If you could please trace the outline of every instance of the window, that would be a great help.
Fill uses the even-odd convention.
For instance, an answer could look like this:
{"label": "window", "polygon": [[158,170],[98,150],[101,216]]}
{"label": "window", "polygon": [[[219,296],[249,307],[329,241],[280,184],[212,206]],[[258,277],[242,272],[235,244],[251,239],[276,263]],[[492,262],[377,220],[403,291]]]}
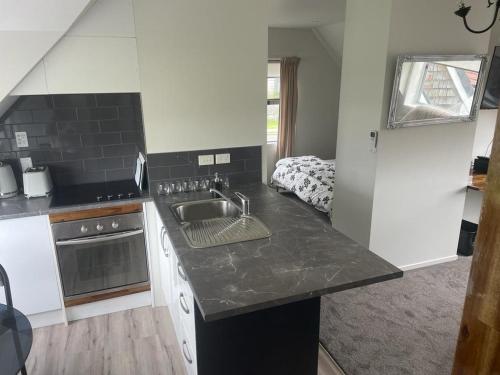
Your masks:
{"label": "window", "polygon": [[428,63],[425,67],[423,74],[423,78],[420,89],[419,104],[428,104],[450,110],[461,115],[467,115],[470,111],[478,79],[478,72],[459,67],[437,63]]}
{"label": "window", "polygon": [[276,143],[278,135],[279,116],[280,110],[280,62],[270,62],[268,65],[267,90],[267,143]]}

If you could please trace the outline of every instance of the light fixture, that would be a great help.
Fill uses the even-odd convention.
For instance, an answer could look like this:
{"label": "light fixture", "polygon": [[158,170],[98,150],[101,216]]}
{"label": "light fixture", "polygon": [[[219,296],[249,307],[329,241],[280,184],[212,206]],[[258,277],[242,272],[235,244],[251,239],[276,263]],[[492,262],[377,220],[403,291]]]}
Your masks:
{"label": "light fixture", "polygon": [[467,22],[466,17],[471,9],[471,6],[466,6],[463,0],[459,0],[459,9],[454,13],[463,19],[464,25],[467,30],[473,33],[478,34],[483,33],[491,29],[494,25],[497,19],[500,8],[500,0],[493,1],[491,0],[487,0],[488,4],[487,7],[495,6],[495,10],[494,14],[493,19],[490,25],[483,29],[479,30],[475,30],[470,28]]}

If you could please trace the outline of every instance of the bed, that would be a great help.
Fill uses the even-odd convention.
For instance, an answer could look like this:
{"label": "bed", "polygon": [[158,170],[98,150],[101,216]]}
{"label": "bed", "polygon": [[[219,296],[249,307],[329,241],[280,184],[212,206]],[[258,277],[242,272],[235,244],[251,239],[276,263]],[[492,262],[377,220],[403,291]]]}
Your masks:
{"label": "bed", "polygon": [[335,160],[323,160],[315,156],[301,156],[281,159],[276,163],[276,169],[272,176],[272,182],[273,186],[289,191],[295,194],[303,201],[313,206],[320,211],[325,212],[331,215],[334,191],[335,173]]}

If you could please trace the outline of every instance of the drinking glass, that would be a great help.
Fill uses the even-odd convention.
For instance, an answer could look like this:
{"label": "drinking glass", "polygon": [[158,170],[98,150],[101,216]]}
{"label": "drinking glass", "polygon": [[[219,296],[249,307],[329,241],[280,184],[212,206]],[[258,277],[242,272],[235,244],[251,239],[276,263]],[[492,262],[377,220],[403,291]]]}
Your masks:
{"label": "drinking glass", "polygon": [[200,190],[204,191],[207,190],[208,190],[208,186],[207,181],[206,179],[201,179],[200,184]]}
{"label": "drinking glass", "polygon": [[189,179],[188,183],[188,187],[190,192],[195,192],[196,190],[196,184],[194,180],[190,179]]}
{"label": "drinking glass", "polygon": [[193,181],[193,191],[200,191],[201,189],[200,185],[200,180],[198,179]]}
{"label": "drinking glass", "polygon": [[175,184],[175,192],[178,193],[179,193],[183,192],[183,185],[181,181],[176,181]]}

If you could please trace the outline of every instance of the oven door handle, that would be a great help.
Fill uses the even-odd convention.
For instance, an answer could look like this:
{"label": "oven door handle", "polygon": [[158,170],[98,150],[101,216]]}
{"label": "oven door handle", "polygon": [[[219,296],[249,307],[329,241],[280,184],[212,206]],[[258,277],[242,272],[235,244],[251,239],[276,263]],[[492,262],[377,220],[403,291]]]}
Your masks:
{"label": "oven door handle", "polygon": [[76,239],[56,241],[56,246],[64,246],[86,244],[97,243],[115,240],[129,237],[144,233],[143,228],[138,230],[134,230],[117,233],[113,234],[101,235]]}

